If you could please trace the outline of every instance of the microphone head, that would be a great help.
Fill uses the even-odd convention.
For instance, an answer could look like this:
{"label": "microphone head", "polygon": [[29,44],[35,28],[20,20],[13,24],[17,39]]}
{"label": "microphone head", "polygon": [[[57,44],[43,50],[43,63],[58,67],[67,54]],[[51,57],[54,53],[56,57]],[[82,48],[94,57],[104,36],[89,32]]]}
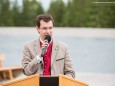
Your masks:
{"label": "microphone head", "polygon": [[48,40],[48,44],[51,40],[51,36],[50,35],[46,35],[45,40]]}

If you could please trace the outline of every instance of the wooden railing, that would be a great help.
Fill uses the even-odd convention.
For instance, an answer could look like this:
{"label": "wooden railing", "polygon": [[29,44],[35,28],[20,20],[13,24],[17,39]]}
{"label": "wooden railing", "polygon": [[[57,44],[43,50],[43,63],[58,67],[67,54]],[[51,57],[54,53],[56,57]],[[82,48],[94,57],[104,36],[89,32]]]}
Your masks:
{"label": "wooden railing", "polygon": [[[18,66],[8,67],[4,67],[3,64],[2,64],[5,59],[5,56],[4,55],[0,55],[0,75],[4,78],[2,79],[6,79],[7,75],[8,75],[10,79],[10,80],[14,79],[13,72],[13,70],[21,70],[22,68],[22,66]],[[8,73],[9,74],[7,74],[7,73]]]}

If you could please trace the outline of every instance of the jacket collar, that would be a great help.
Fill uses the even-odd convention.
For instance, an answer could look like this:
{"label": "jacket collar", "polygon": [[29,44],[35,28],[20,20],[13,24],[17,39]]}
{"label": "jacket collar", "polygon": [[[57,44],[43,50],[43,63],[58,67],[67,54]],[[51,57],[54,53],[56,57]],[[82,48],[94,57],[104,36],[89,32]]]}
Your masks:
{"label": "jacket collar", "polygon": [[34,45],[34,47],[36,55],[37,56],[40,51],[40,39],[36,39],[38,40],[35,40]]}

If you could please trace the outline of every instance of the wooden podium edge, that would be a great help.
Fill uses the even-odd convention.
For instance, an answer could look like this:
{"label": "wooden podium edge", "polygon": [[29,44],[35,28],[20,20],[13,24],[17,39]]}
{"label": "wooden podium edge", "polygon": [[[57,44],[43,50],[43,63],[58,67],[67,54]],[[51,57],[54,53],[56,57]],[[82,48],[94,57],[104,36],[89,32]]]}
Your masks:
{"label": "wooden podium edge", "polygon": [[4,82],[3,81],[2,86],[9,85],[14,83],[19,82],[23,80],[27,80],[31,78],[38,77],[39,79],[39,74],[35,74],[35,75],[28,76],[24,78],[20,79],[14,80],[8,82]]}
{"label": "wooden podium edge", "polygon": [[[65,78],[72,81],[79,83],[84,85],[89,86],[89,84],[85,83],[75,79],[69,77],[65,75],[60,74],[59,79],[60,84],[61,84],[61,82],[60,82],[62,78]],[[58,85],[60,86],[61,86],[61,85]]]}

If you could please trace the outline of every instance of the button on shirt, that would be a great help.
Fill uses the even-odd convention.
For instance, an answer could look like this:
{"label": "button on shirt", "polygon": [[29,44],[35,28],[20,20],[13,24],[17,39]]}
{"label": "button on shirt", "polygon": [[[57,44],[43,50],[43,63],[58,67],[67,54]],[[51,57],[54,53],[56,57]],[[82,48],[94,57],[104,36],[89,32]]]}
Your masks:
{"label": "button on shirt", "polygon": [[[45,54],[43,58],[44,66],[43,75],[51,75],[51,59],[52,47],[52,41],[51,41],[48,46]],[[42,42],[40,40],[40,45],[42,48]]]}

